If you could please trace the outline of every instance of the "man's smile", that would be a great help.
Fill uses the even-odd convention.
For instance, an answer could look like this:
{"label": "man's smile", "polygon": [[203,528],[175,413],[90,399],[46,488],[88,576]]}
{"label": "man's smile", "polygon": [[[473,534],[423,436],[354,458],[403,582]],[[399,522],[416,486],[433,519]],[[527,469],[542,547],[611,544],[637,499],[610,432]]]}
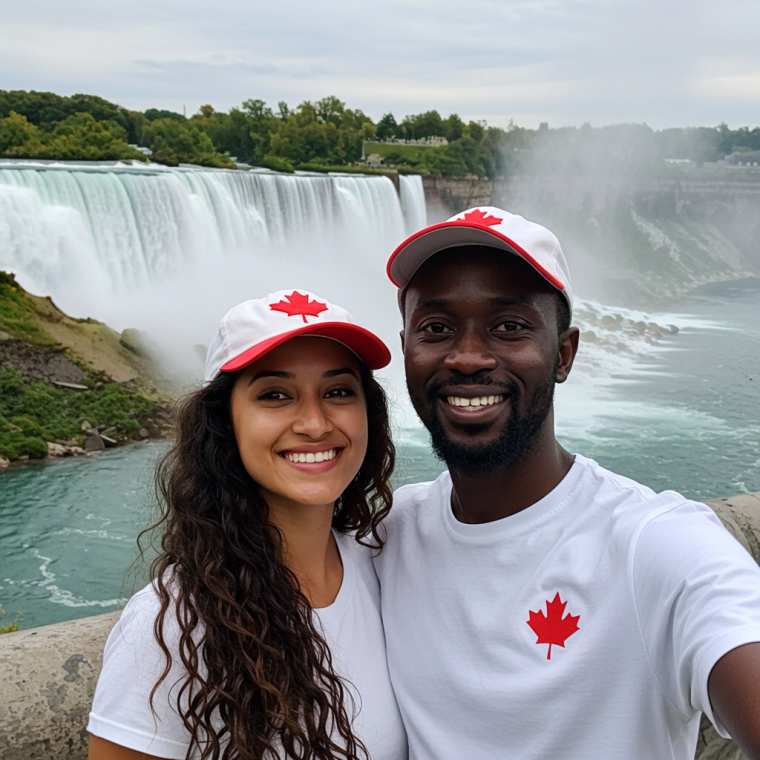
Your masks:
{"label": "man's smile", "polygon": [[466,397],[455,395],[445,396],[447,404],[458,407],[477,408],[491,406],[498,404],[504,401],[506,397],[505,395],[486,395],[475,397]]}

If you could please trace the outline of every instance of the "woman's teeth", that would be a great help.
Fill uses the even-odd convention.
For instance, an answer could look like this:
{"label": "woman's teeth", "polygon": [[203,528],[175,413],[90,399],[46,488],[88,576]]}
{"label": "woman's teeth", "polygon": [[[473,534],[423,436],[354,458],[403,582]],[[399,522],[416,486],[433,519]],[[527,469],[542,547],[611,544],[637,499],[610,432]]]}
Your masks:
{"label": "woman's teeth", "polygon": [[317,463],[334,459],[337,454],[337,449],[332,449],[326,451],[310,453],[296,452],[287,452],[283,454],[284,458],[293,463]]}
{"label": "woman's teeth", "polygon": [[447,397],[446,399],[449,404],[460,407],[478,407],[494,405],[503,401],[505,397],[504,395],[494,395],[470,398],[451,396]]}

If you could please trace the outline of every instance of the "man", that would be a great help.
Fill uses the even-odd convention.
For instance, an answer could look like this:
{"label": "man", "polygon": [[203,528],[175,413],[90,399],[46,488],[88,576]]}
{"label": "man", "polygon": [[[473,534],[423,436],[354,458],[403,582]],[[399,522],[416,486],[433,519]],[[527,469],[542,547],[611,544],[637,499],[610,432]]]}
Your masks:
{"label": "man", "polygon": [[414,234],[395,251],[388,265],[403,315],[402,343],[410,398],[448,470],[434,482],[399,488],[387,523],[388,543],[377,559],[391,677],[408,733],[412,760],[517,760],[694,758],[700,713],[704,710],[722,734],[730,734],[750,758],[760,758],[760,620],[760,569],[707,508],[670,491],[660,494],[561,448],[553,433],[553,384],[567,380],[578,347],[579,329],[570,326],[572,299],[568,268],[557,239],[547,229],[494,207],[473,209]]}

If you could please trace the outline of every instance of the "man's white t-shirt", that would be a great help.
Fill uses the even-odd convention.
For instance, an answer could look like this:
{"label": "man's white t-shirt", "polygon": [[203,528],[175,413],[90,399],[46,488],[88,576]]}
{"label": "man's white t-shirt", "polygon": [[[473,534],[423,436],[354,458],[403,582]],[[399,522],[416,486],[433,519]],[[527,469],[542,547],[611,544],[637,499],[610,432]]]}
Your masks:
{"label": "man's white t-shirt", "polygon": [[380,579],[390,673],[408,735],[411,760],[513,759],[518,760],[693,760],[701,710],[713,719],[707,689],[709,672],[720,657],[739,645],[760,640],[760,568],[705,505],[692,502],[673,492],[659,493],[605,470],[593,461],[578,455],[564,480],[542,500],[517,514],[487,524],[462,524],[451,513],[451,477],[445,472],[435,482],[400,487],[386,523],[389,541],[374,563]]}
{"label": "man's white t-shirt", "polygon": [[[165,659],[153,635],[153,624],[160,606],[152,583],[132,597],[106,643],[103,667],[97,686],[87,731],[94,735],[131,749],[164,758],[184,760],[191,740],[176,710],[178,689],[186,674],[176,654],[178,645],[169,643],[173,656],[172,670],[157,691],[153,701],[158,716],[152,714],[148,698],[165,665]],[[365,744],[373,760],[407,760],[406,738],[388,673],[383,629],[380,614],[379,588],[368,549],[359,545],[352,536],[335,533],[343,565],[343,581],[335,601],[328,607],[314,611],[331,651],[334,667],[348,687],[347,711],[350,717],[355,713],[353,724],[354,732]],[[178,640],[179,630],[172,615],[167,617],[166,638]]]}

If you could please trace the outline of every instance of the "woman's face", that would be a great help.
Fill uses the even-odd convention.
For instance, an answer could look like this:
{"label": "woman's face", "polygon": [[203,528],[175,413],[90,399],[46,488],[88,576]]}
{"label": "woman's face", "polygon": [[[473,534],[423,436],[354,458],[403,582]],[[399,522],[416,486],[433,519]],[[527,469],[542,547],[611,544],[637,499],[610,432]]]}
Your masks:
{"label": "woman's face", "polygon": [[304,336],[289,340],[243,370],[234,385],[231,398],[231,417],[236,441],[244,467],[261,489],[261,493],[272,510],[302,506],[331,506],[357,474],[366,454],[368,432],[365,394],[361,382],[358,359],[345,346],[329,339]]}

